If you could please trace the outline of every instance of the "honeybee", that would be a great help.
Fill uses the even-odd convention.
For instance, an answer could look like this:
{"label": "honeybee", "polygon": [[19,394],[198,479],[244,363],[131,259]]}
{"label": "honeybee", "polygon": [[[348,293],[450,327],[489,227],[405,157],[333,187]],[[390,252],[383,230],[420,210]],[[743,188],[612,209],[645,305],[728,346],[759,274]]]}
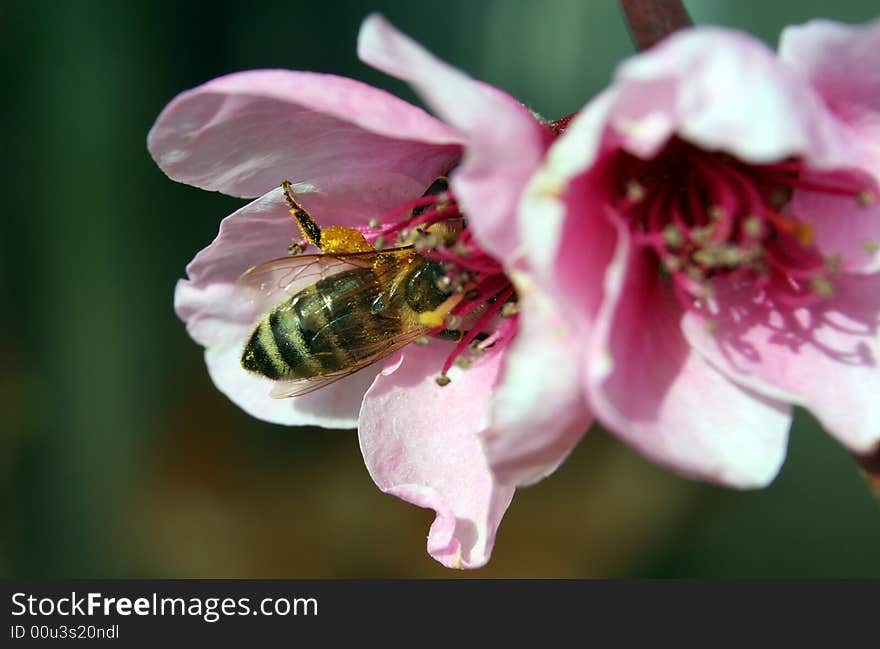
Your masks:
{"label": "honeybee", "polygon": [[[305,394],[351,374],[388,355],[439,327],[461,296],[443,286],[444,266],[420,255],[412,245],[375,250],[356,229],[334,226],[321,230],[293,196],[289,181],[284,181],[282,187],[288,207],[308,242],[320,248],[323,254],[289,256],[272,260],[249,269],[238,280],[239,286],[252,289],[259,310],[264,312],[244,348],[241,358],[242,368],[276,381],[270,396],[280,398]],[[445,190],[445,179],[437,179],[425,195]]]}

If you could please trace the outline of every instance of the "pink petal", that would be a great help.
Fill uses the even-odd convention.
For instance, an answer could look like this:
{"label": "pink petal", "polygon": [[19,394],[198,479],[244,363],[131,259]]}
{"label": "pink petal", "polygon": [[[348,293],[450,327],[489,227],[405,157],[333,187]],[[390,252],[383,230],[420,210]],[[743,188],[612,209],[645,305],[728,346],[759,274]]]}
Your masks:
{"label": "pink petal", "polygon": [[505,353],[501,382],[493,398],[491,423],[483,435],[488,459],[499,482],[521,486],[536,482],[553,472],[568,455],[590,426],[592,420],[581,390],[579,361],[581,341],[571,327],[557,312],[552,302],[526,277],[516,274],[513,278],[518,292],[520,308],[519,326],[515,340]]}
{"label": "pink petal", "polygon": [[356,81],[330,75],[279,70],[259,70],[223,76],[179,95],[164,109],[148,136],[148,147],[161,168],[173,179],[207,189],[248,197],[263,195],[287,179],[293,181],[304,205],[331,224],[364,223],[388,208],[421,194],[437,175],[444,173],[459,159],[462,136],[425,112],[389,94]]}
{"label": "pink petal", "polygon": [[518,215],[518,225],[522,240],[529,242],[528,253],[531,268],[544,285],[544,290],[553,291],[558,287],[563,292],[587,298],[578,305],[592,317],[601,298],[602,275],[613,256],[616,236],[614,228],[607,221],[602,206],[607,200],[606,182],[610,182],[601,161],[601,152],[608,143],[604,135],[604,124],[615,97],[614,93],[606,92],[572,121],[564,134],[550,148],[543,164],[537,171],[524,192]]}
{"label": "pink petal", "polygon": [[[825,258],[839,260],[843,272],[874,273],[880,271],[880,215],[876,204],[862,205],[852,196],[842,196],[797,190],[790,201],[789,210],[812,226],[815,237],[815,245]],[[876,183],[864,177],[862,186],[879,197]]]}
{"label": "pink petal", "polygon": [[359,432],[361,447],[368,470],[380,489],[422,507],[434,509],[437,515],[428,535],[428,552],[446,567],[475,568],[488,562],[498,525],[515,489],[496,484],[490,472],[478,434],[485,428],[491,391],[496,381],[500,363],[497,353],[464,371],[453,369],[451,384],[441,388],[433,381],[452,346],[433,340],[427,347],[408,347],[400,358],[381,373],[365,397],[360,419]]}
{"label": "pink petal", "polygon": [[759,487],[768,484],[776,475],[784,459],[791,416],[787,405],[740,389],[702,359],[685,340],[680,329],[681,310],[668,280],[663,280],[647,267],[644,250],[631,250],[628,234],[621,228],[617,256],[626,259],[625,272],[611,273],[605,283],[606,300],[596,319],[587,360],[587,387],[592,408],[601,422],[648,457],[685,474],[741,488]]}
{"label": "pink petal", "polygon": [[880,19],[862,27],[854,27],[823,20],[813,20],[801,26],[785,28],[780,39],[780,58],[804,72],[831,110],[850,127],[854,145],[862,149],[864,157],[850,162],[869,168],[880,183],[880,65],[877,60],[880,49]]}
{"label": "pink petal", "polygon": [[549,142],[550,133],[526,107],[502,91],[478,82],[439,60],[411,39],[399,32],[382,17],[375,14],[366,19],[359,34],[358,53],[363,61],[393,76],[409,82],[432,109],[443,119],[463,132],[467,139],[466,155],[453,177],[453,189],[468,215],[475,235],[484,249],[497,258],[503,259],[519,250],[517,230],[510,225],[523,187],[536,168]]}
{"label": "pink petal", "polygon": [[827,430],[856,453],[866,453],[874,449],[880,439],[880,311],[880,277],[843,276],[834,281],[835,294],[832,299],[811,309],[782,310],[751,300],[751,288],[719,282],[713,287],[718,312],[710,316],[691,313],[684,319],[684,331],[689,341],[700,353],[729,377],[747,388],[806,407],[816,416]]}
{"label": "pink petal", "polygon": [[611,113],[611,126],[620,137],[625,149],[643,158],[652,157],[672,134],[676,134],[705,149],[726,151],[750,163],[776,161],[791,156],[801,156],[816,168],[844,168],[851,165],[853,153],[841,126],[814,91],[800,75],[778,61],[774,53],[757,40],[740,32],[711,27],[680,31],[653,49],[622,63],[615,76],[614,88],[619,93]]}
{"label": "pink petal", "polygon": [[249,267],[276,257],[284,256],[292,238],[299,235],[280,197],[280,191],[275,191],[245,206],[222,221],[217,239],[196,255],[187,268],[189,279],[179,281],[175,293],[175,308],[194,340],[204,346],[207,366],[215,385],[235,403],[254,417],[275,423],[293,425],[317,425],[335,428],[355,427],[362,397],[378,371],[376,367],[366,369],[318,391],[293,399],[275,399],[268,396],[274,383],[241,368],[240,359],[245,344],[262,313],[256,311],[248,295],[235,286],[236,279]]}

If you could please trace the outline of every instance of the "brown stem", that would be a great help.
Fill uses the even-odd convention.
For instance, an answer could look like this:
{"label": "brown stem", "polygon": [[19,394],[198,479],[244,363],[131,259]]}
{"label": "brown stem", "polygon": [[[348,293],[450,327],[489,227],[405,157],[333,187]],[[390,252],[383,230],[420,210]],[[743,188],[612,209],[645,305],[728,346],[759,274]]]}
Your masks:
{"label": "brown stem", "polygon": [[627,20],[632,38],[638,50],[644,50],[651,47],[671,33],[679,29],[693,24],[687,11],[680,0],[620,0]]}

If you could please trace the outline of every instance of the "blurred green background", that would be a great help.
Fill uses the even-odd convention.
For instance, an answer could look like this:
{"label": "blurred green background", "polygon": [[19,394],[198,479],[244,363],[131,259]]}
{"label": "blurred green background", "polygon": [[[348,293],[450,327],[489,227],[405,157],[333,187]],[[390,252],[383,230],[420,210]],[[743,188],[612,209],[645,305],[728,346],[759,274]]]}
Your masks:
{"label": "blurred green background", "polygon": [[[23,577],[553,577],[880,576],[880,511],[868,495],[848,455],[802,412],[795,422],[788,461],[776,482],[764,491],[739,493],[688,481],[654,467],[602,431],[593,431],[556,475],[518,494],[501,527],[493,560],[486,569],[466,574],[445,570],[425,554],[425,537],[433,514],[379,493],[363,466],[354,432],[283,428],[256,421],[237,409],[212,386],[200,352],[172,311],[172,290],[190,258],[214,237],[219,220],[242,202],[173,183],[154,166],[145,148],[145,135],[160,110],[175,94],[218,75],[242,69],[283,67],[351,75],[415,101],[408,89],[357,62],[354,41],[361,19],[374,9],[453,64],[516,95],[546,117],[559,117],[576,110],[607,82],[615,63],[633,52],[616,2],[575,0],[448,0],[442,3],[345,0],[184,3],[174,2],[5,2],[0,7],[3,82],[5,210],[0,220],[0,488],[2,495],[0,575]],[[774,45],[782,26],[820,16],[861,23],[877,12],[875,0],[693,1],[687,4],[696,22],[743,27]]]}

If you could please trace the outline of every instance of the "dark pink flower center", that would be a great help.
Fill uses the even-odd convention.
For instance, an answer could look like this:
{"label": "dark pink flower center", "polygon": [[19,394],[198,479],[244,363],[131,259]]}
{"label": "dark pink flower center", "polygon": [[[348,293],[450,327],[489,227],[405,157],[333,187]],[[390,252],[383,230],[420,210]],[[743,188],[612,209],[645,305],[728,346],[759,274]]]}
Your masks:
{"label": "dark pink flower center", "polygon": [[841,260],[822,257],[815,245],[815,233],[810,224],[791,211],[791,193],[798,189],[850,198],[863,203],[872,199],[854,177],[845,173],[812,171],[798,158],[770,164],[748,164],[726,154],[703,150],[675,138],[654,158],[646,160],[621,152],[614,161],[613,173],[618,195],[618,209],[630,226],[635,242],[651,251],[658,260],[660,271],[672,279],[680,300],[687,308],[711,296],[709,280],[724,275],[747,279],[772,299],[795,306],[806,305],[832,296],[834,278],[839,272]]}
{"label": "dark pink flower center", "polygon": [[516,293],[501,264],[483,251],[475,239],[452,191],[446,188],[394,207],[362,230],[366,239],[376,247],[412,245],[420,255],[442,265],[443,274],[438,280],[438,288],[461,298],[448,314],[443,325],[431,331],[430,335],[457,340],[456,344],[443,365],[437,380],[442,386],[449,382],[448,373],[453,364],[463,367],[469,366],[475,358],[489,350],[497,351],[504,348],[516,334],[518,321]]}

